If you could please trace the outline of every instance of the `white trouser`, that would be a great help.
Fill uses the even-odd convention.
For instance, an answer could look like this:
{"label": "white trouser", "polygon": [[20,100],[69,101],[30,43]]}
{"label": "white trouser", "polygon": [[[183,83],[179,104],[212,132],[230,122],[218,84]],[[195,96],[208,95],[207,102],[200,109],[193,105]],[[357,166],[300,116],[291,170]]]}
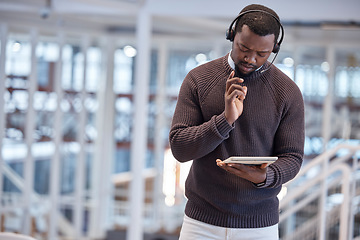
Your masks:
{"label": "white trouser", "polygon": [[179,240],[279,240],[278,228],[278,224],[269,227],[259,228],[226,228],[212,225],[198,221],[188,217],[185,214],[183,223],[180,234]]}

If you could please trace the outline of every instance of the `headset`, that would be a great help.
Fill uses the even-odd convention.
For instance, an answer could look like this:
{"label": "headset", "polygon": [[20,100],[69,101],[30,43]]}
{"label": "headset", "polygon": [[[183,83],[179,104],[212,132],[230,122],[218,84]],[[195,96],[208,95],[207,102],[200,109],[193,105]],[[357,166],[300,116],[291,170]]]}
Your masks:
{"label": "headset", "polygon": [[266,11],[260,10],[249,10],[239,14],[232,22],[229,27],[229,28],[226,32],[226,39],[231,41],[231,43],[234,39],[235,35],[235,31],[233,30],[233,26],[240,18],[246,14],[254,12],[261,12],[266,14],[272,17],[276,20],[280,27],[281,33],[280,33],[281,35],[280,40],[275,42],[272,52],[277,54],[279,52],[281,43],[282,43],[284,36],[284,29],[278,18],[274,15]]}

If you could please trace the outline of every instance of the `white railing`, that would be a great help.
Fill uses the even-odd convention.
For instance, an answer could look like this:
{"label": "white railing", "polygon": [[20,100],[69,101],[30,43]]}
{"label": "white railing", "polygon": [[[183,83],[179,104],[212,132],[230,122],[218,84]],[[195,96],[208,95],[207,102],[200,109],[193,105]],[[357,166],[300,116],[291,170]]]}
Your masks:
{"label": "white railing", "polygon": [[[336,233],[339,240],[360,239],[360,236],[353,237],[354,233],[354,216],[360,214],[360,196],[357,196],[360,192],[356,185],[356,181],[360,182],[360,166],[359,162],[360,150],[360,146],[340,145],[315,158],[304,165],[295,179],[284,185],[286,194],[280,201],[280,217],[281,239],[285,240],[289,239],[294,240],[299,239],[303,240],[310,239],[314,239],[325,240],[337,224],[339,229]],[[158,214],[154,215],[154,208],[152,203],[145,204],[144,223],[144,228],[151,232],[158,230],[159,226],[171,232],[181,224],[183,211],[180,211],[174,207],[170,208],[165,206],[157,208]],[[128,225],[129,206],[127,201],[115,201],[114,205],[113,224],[126,229]],[[2,199],[4,213],[25,208],[22,198],[17,194],[12,193],[11,195],[3,194]],[[24,180],[5,163],[3,169],[5,175],[22,191],[24,187]],[[64,218],[62,214],[59,214],[58,226],[60,231],[66,236],[73,236],[73,226]],[[49,199],[41,196],[33,192],[33,202],[37,204],[42,202],[42,208],[46,205],[50,206]],[[309,215],[304,217],[301,221],[297,219],[301,214],[301,212],[305,212]],[[85,205],[87,209],[91,208],[91,203],[87,202]],[[127,191],[119,193],[121,195],[127,195]],[[64,196],[62,203],[67,202]]]}
{"label": "white railing", "polygon": [[[44,217],[48,215],[51,204],[48,197],[41,196],[34,191],[32,191],[31,195],[32,199],[30,209],[26,209],[27,207],[24,203],[23,195],[19,193],[3,193],[0,200],[2,201],[2,214],[13,216],[15,211],[19,219],[23,218],[23,214],[25,211],[29,211],[35,214],[40,213],[43,215],[40,217]],[[24,180],[21,176],[9,167],[7,163],[3,163],[2,169],[3,167],[4,176],[8,177],[11,182],[21,191],[23,192],[25,187]],[[66,236],[74,236],[74,228],[70,222],[59,211],[57,222],[58,220],[58,227],[60,232]],[[23,221],[15,218],[16,222]],[[23,229],[14,229],[20,231]],[[35,218],[40,216],[34,216]]]}
{"label": "white railing", "polygon": [[[340,145],[313,159],[302,168],[296,178],[284,185],[287,193],[280,201],[280,224],[284,226],[284,230],[282,239],[303,239],[314,239],[325,240],[327,235],[332,226],[339,223],[338,239],[345,240],[352,239],[353,233],[355,209],[360,206],[359,201],[356,201],[356,180],[360,179],[357,173],[359,169],[360,146],[346,145]],[[312,211],[311,216],[306,219],[300,220],[297,219],[303,211]]]}

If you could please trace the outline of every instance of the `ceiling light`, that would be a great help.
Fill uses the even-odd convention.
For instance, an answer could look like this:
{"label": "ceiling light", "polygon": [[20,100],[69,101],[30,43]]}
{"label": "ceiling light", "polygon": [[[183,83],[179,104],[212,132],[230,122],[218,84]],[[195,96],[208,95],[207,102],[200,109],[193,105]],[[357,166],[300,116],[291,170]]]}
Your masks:
{"label": "ceiling light", "polygon": [[133,47],[129,45],[128,45],[124,47],[123,50],[126,56],[129,57],[135,57],[137,53],[137,50]]}
{"label": "ceiling light", "polygon": [[330,70],[330,66],[328,62],[324,62],[321,64],[321,68],[324,72],[328,72]]}
{"label": "ceiling light", "polygon": [[12,51],[15,52],[19,52],[21,48],[21,43],[17,41],[13,43],[12,47]]}

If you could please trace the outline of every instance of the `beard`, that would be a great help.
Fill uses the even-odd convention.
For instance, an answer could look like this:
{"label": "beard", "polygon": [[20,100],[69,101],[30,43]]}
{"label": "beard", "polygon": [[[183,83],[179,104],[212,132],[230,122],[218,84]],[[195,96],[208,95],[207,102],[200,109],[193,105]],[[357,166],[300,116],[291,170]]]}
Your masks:
{"label": "beard", "polygon": [[[252,66],[254,70],[247,74],[245,74],[241,72],[238,66],[239,64],[243,64],[241,61],[240,63],[236,64],[235,65],[235,70],[234,68],[235,74],[234,78],[235,77],[237,77],[242,78],[251,76],[256,70],[257,68],[258,70],[258,66],[257,66],[253,64],[250,65]],[[247,63],[243,63],[245,64]],[[248,63],[247,65],[249,65]]]}

